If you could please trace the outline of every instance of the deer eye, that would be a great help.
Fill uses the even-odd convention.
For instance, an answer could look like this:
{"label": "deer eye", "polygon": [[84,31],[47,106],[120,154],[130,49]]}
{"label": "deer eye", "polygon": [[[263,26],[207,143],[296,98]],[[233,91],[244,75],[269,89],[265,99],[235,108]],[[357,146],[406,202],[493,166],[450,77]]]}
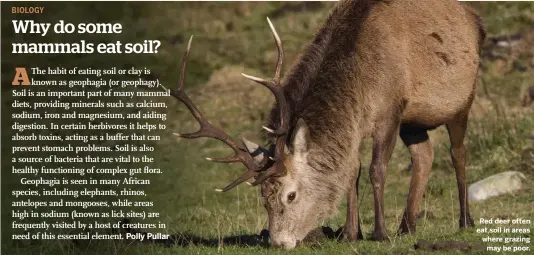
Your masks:
{"label": "deer eye", "polygon": [[295,199],[296,196],[296,193],[294,192],[290,192],[292,193],[289,193],[287,199],[289,204],[291,202]]}

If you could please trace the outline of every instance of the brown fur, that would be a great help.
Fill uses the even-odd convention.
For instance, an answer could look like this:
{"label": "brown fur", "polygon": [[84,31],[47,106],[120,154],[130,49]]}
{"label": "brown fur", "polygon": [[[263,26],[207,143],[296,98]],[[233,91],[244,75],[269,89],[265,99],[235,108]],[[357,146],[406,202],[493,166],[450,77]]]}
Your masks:
{"label": "brown fur", "polygon": [[[347,193],[348,209],[345,235],[350,241],[362,237],[358,225],[357,188],[360,142],[366,137],[373,137],[373,156],[370,173],[375,203],[375,229],[372,238],[383,241],[388,238],[385,227],[383,197],[386,168],[398,133],[412,154],[413,174],[407,206],[399,231],[403,233],[415,231],[415,218],[429,175],[433,154],[426,131],[446,124],[451,138],[451,153],[456,169],[461,208],[460,227],[472,226],[466,199],[464,138],[468,113],[473,99],[479,61],[478,53],[484,39],[485,33],[480,19],[473,11],[454,0],[357,0],[339,2],[313,40],[295,63],[284,81],[284,94],[290,106],[291,128],[289,134],[295,132],[297,120],[303,119],[307,127],[307,152],[306,162],[311,170],[304,174],[292,168],[291,135],[285,140],[290,151],[285,156],[288,179],[270,178],[262,184],[262,192],[269,215],[271,233],[290,231],[300,238],[313,222],[329,216],[343,195]],[[299,216],[288,216],[289,206],[283,204],[279,196],[285,183],[294,184],[305,193],[315,209]],[[267,125],[275,129],[279,126],[278,108],[274,106]]]}

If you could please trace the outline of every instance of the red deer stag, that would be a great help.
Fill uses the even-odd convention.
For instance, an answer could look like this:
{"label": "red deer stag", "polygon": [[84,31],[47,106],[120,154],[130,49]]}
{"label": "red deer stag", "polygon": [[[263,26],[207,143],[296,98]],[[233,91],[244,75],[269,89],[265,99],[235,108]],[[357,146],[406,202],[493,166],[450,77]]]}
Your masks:
{"label": "red deer stag", "polygon": [[[274,79],[266,80],[248,75],[244,76],[267,87],[274,95],[276,101],[264,130],[271,144],[269,151],[247,141],[240,145],[229,137],[225,132],[212,126],[202,115],[183,90],[183,86],[190,43],[183,59],[178,89],[171,89],[171,95],[183,102],[200,124],[200,130],[194,133],[177,135],[184,138],[208,137],[218,139],[232,148],[236,155],[230,158],[208,159],[217,162],[242,162],[247,168],[244,174],[220,191],[227,191],[253,177],[253,185],[261,184],[261,195],[268,213],[271,244],[289,249],[295,247],[322,220],[331,216],[344,194],[348,201],[346,222],[343,233],[348,241],[362,238],[359,223],[357,196],[360,164],[359,149],[362,138],[373,137],[373,149],[370,173],[374,199],[375,222],[372,238],[376,240],[388,240],[384,218],[384,190],[386,171],[398,134],[411,153],[413,172],[405,211],[398,232],[402,233],[415,232],[417,212],[426,187],[433,159],[433,151],[427,131],[445,124],[450,137],[452,158],[456,172],[460,206],[459,228],[474,226],[469,210],[466,192],[466,149],[463,143],[467,125],[468,113],[473,100],[479,62],[479,50],[485,34],[479,17],[470,9],[455,0],[355,0],[340,1],[328,17],[326,22],[292,67],[290,73],[281,81],[283,53],[281,41],[270,21],[269,22],[278,50],[278,58]],[[252,154],[251,149],[261,153]]]}

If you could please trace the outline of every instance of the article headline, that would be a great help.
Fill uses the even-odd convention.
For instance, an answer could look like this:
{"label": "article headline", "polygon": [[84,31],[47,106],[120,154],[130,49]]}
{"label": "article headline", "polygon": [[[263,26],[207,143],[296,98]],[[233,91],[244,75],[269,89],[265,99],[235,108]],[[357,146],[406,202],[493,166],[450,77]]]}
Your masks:
{"label": "article headline", "polygon": [[[58,43],[42,42],[16,42],[12,43],[12,53],[17,54],[89,54],[93,53],[106,54],[153,54],[158,53],[158,49],[161,45],[160,40],[145,40],[138,42],[128,42],[124,43],[120,41],[110,42],[100,42],[96,43],[85,40],[81,40],[77,42],[62,42]],[[121,34],[123,29],[121,23],[82,23],[74,24],[60,20],[54,24],[50,23],[42,23],[31,20],[12,20],[13,29],[16,34],[39,34],[44,37],[51,33],[60,34],[71,34],[75,33],[80,34]]]}

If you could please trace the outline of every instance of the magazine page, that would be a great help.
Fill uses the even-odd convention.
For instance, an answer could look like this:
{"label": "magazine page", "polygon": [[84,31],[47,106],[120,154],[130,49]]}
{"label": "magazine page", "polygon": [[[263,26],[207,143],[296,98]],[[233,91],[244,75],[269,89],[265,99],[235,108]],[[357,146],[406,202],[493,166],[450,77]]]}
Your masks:
{"label": "magazine page", "polygon": [[533,254],[534,194],[534,1],[376,0],[343,0],[339,1],[1,1],[1,29],[1,250],[1,254],[283,254],[289,250],[297,254]]}

